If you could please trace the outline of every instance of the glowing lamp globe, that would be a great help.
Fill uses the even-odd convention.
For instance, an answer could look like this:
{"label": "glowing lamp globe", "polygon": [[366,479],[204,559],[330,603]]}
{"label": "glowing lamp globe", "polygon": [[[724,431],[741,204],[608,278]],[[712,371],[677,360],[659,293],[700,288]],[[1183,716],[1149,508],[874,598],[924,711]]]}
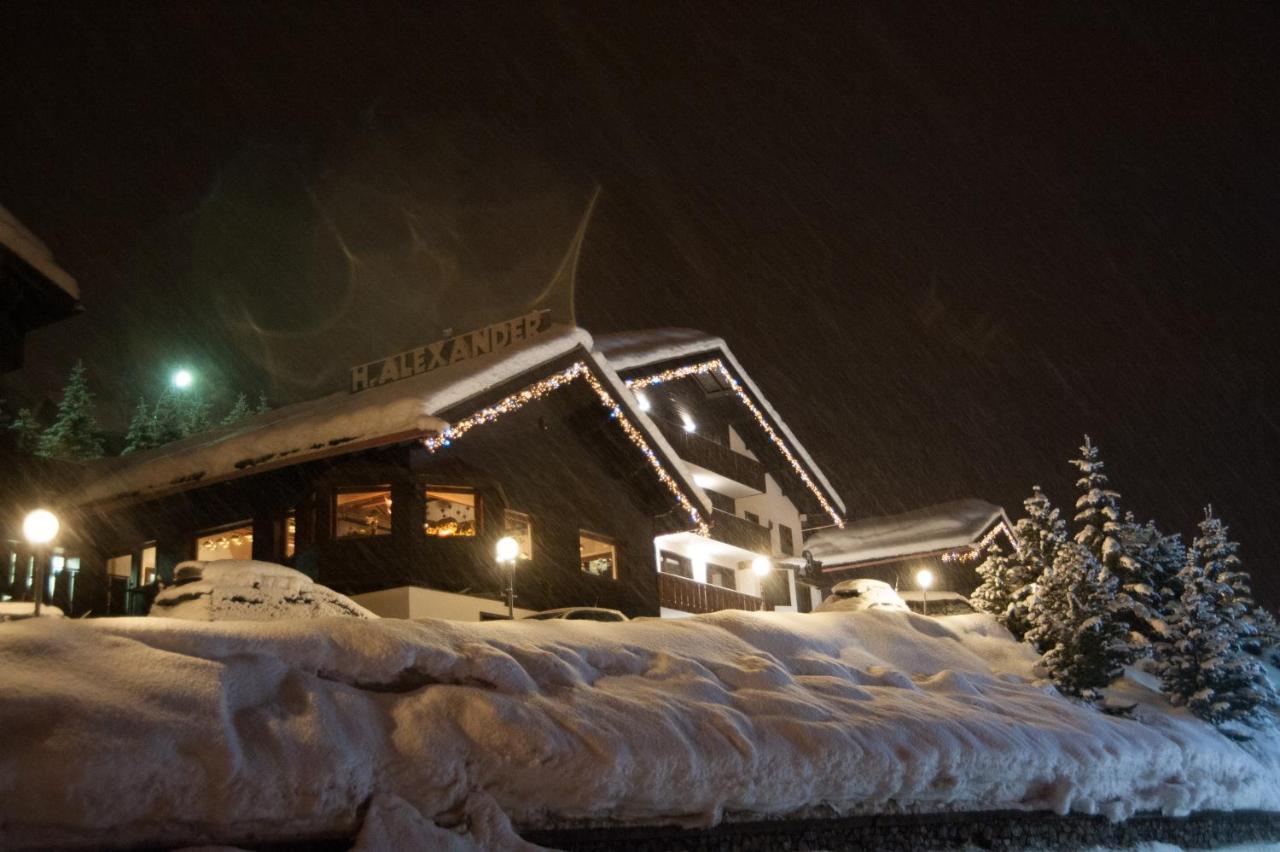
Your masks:
{"label": "glowing lamp globe", "polygon": [[916,575],[916,582],[921,589],[926,589],[930,588],[933,582],[934,578],[932,571],[925,569],[921,569]]}
{"label": "glowing lamp globe", "polygon": [[758,556],[751,562],[751,568],[755,575],[762,577],[768,574],[772,568],[772,562],[766,557],[762,556]]}
{"label": "glowing lamp globe", "polygon": [[43,509],[36,509],[25,516],[23,523],[23,536],[30,544],[46,544],[54,539],[58,532],[60,526],[57,517],[50,511]]}
{"label": "glowing lamp globe", "polygon": [[183,389],[190,388],[194,381],[194,376],[188,369],[180,369],[173,374],[172,379],[172,383],[176,388]]}
{"label": "glowing lamp globe", "polygon": [[506,536],[498,540],[495,550],[496,558],[498,562],[503,564],[514,563],[517,559],[519,555],[520,549],[518,541],[514,537]]}

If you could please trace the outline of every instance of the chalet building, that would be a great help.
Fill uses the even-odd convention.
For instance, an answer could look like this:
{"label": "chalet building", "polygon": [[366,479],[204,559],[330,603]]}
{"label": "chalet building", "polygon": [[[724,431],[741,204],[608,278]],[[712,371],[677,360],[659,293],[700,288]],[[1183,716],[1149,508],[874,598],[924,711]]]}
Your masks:
{"label": "chalet building", "polygon": [[472,619],[505,612],[503,569],[494,563],[495,543],[508,534],[521,543],[514,576],[518,614],[571,605],[616,608],[632,616],[797,606],[796,584],[789,570],[773,570],[761,581],[750,566],[757,557],[786,556],[798,548],[803,512],[827,511],[836,523],[842,508],[824,478],[719,340],[690,332],[638,335],[593,339],[584,330],[552,324],[545,312],[536,312],[354,368],[350,390],[279,409],[166,446],[96,463],[93,476],[61,510],[75,539],[67,545],[80,567],[74,603],[66,583],[56,585],[53,603],[100,614],[141,613],[183,559],[251,558],[288,564],[385,616]]}
{"label": "chalet building", "polygon": [[981,562],[983,551],[997,539],[1007,553],[1013,548],[1012,525],[1001,506],[977,499],[963,499],[895,515],[864,518],[847,524],[842,528],[817,529],[806,537],[804,547],[821,565],[821,573],[828,585],[854,578],[868,578],[887,582],[910,600],[918,596],[917,575],[921,569],[929,569],[934,576],[933,589],[967,596],[979,583],[975,568]]}
{"label": "chalet building", "polygon": [[[818,466],[744,370],[723,340],[692,329],[669,328],[598,336],[595,345],[631,388],[638,404],[678,454],[712,505],[710,536],[683,531],[658,536],[654,543],[659,574],[660,603],[664,616],[731,608],[809,611],[820,598],[812,586],[797,583],[796,569],[783,562],[801,555],[802,530],[817,523],[839,529],[845,506]],[[774,569],[758,577],[752,564],[761,555],[769,557]]]}
{"label": "chalet building", "polygon": [[[4,208],[0,206],[0,373],[21,368],[26,337],[30,332],[78,314],[82,310],[77,282],[57,263],[49,249]],[[40,458],[15,450],[12,436],[0,431],[0,598],[31,599],[35,574],[34,555],[21,536],[22,520],[26,512],[65,493],[80,473],[79,465]],[[53,564],[60,572],[69,564],[66,582],[71,580],[78,563],[73,557],[69,563],[62,553],[54,553]]]}

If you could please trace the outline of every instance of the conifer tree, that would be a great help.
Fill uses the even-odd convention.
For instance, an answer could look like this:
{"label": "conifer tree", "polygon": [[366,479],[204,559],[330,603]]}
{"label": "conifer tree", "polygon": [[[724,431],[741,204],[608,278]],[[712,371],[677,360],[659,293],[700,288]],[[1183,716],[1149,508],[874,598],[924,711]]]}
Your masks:
{"label": "conifer tree", "polygon": [[252,413],[247,396],[243,392],[238,395],[235,403],[232,408],[224,418],[221,423],[222,426],[230,425],[245,419],[253,414]]}
{"label": "conifer tree", "polygon": [[1117,579],[1103,567],[1092,551],[1079,542],[1070,542],[1059,548],[1053,563],[1036,583],[1030,609],[1032,625],[1026,637],[1043,652],[1042,663],[1051,678],[1064,693],[1092,700],[1098,697],[1098,690],[1107,686],[1120,675],[1130,653],[1124,623],[1117,618],[1113,606],[1118,587]]}
{"label": "conifer tree", "polygon": [[1005,555],[999,543],[993,543],[987,550],[987,557],[975,570],[982,581],[969,597],[970,603],[979,610],[992,614],[1002,624],[1008,627],[1009,612],[1014,600],[1014,594],[1022,589],[1022,585],[1018,580],[1018,567],[1013,559]]}
{"label": "conifer tree", "polygon": [[160,446],[180,439],[186,436],[181,401],[177,398],[172,390],[164,389],[158,398],[151,416],[151,446]]}
{"label": "conifer tree", "polygon": [[1197,716],[1219,726],[1241,723],[1257,726],[1268,721],[1267,706],[1274,704],[1275,698],[1260,663],[1245,652],[1242,646],[1239,625],[1244,609],[1222,577],[1222,563],[1204,559],[1204,555],[1194,545],[1178,580],[1182,591],[1169,625],[1170,639],[1161,649],[1159,668],[1162,685],[1174,706],[1185,706]]}
{"label": "conifer tree", "polygon": [[260,391],[259,397],[256,409],[254,414],[261,414],[265,413],[271,409],[267,396],[264,391]]}
{"label": "conifer tree", "polygon": [[32,409],[24,407],[19,409],[16,417],[9,426],[15,437],[15,446],[18,451],[30,454],[34,454],[39,450],[42,427],[37,417]]}
{"label": "conifer tree", "polygon": [[1274,618],[1254,600],[1251,579],[1238,555],[1239,544],[1229,538],[1228,529],[1213,513],[1212,506],[1205,506],[1205,519],[1199,523],[1199,535],[1192,546],[1200,555],[1205,571],[1220,585],[1225,595],[1229,596],[1230,608],[1242,646],[1251,653],[1260,654],[1263,647],[1274,644],[1276,636],[1276,626]]}
{"label": "conifer tree", "polygon": [[97,434],[98,428],[92,394],[89,390],[83,362],[77,361],[70,374],[57,410],[54,422],[41,436],[37,453],[42,456],[70,460],[81,460],[99,458],[102,454],[102,446]]}
{"label": "conifer tree", "polygon": [[143,450],[150,448],[155,445],[153,438],[153,415],[144,397],[140,397],[128,427],[124,446],[121,455]]}

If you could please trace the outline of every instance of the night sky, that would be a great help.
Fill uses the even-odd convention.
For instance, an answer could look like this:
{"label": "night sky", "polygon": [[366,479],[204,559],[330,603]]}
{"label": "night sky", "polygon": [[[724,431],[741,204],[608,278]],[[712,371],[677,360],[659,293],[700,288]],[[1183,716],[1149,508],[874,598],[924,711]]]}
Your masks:
{"label": "night sky", "polygon": [[1280,84],[1278,4],[803,4],[380,4],[6,3],[0,14],[0,202],[42,238],[82,286],[86,314],[30,337],[27,367],[0,380],[12,406],[53,393],[77,356],[86,359],[109,426],[121,429],[135,399],[179,363],[194,366],[222,396],[263,388],[277,404],[341,388],[348,365],[434,339],[439,331],[519,300],[560,248],[593,185],[603,188],[578,271],[578,322],[593,332],[683,324],[722,334],[837,485],[855,518],[971,495],[1003,503],[1013,516],[1035,482],[1060,504],[1075,499],[1069,459],[1086,431],[1100,444],[1124,508],[1186,533],[1211,501],[1244,545],[1246,562],[1270,603],[1280,603],[1280,530],[1273,520],[1280,469],[1276,323],[1280,315]]}

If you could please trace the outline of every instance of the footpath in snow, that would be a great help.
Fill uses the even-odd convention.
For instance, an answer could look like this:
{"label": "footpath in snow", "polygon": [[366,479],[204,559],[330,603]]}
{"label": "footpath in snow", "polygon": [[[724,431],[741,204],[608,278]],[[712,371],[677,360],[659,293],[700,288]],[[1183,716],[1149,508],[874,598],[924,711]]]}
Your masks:
{"label": "footpath in snow", "polygon": [[0,625],[0,831],[8,845],[183,844],[356,835],[365,848],[518,848],[516,830],[584,820],[709,825],[721,820],[781,816],[824,806],[838,813],[1026,808],[1105,814],[1119,820],[1138,810],[1178,814],[1207,809],[1280,809],[1280,745],[1274,732],[1237,744],[1133,682],[1124,685],[1125,699],[1138,701],[1134,719],[1115,718],[1062,698],[1032,675],[1034,655],[983,614],[930,619],[912,613],[867,611],[805,614],[727,612],[675,621],[641,620],[620,624],[556,621],[472,624],[343,618],[257,623],[201,623],[174,619],[28,620]]}

